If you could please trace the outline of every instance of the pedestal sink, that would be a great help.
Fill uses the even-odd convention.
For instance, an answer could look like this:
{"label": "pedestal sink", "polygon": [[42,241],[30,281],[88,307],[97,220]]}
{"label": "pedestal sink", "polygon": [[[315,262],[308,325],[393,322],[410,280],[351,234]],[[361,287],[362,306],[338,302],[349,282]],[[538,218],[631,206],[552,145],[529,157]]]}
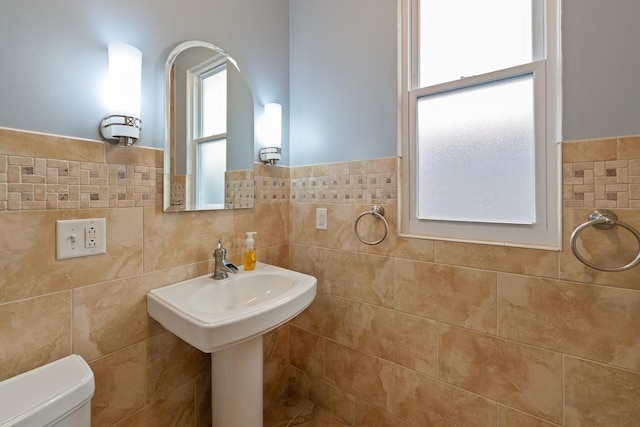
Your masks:
{"label": "pedestal sink", "polygon": [[287,322],[306,308],[315,298],[317,280],[311,276],[282,268],[257,262],[256,270],[247,272],[242,270],[224,280],[213,280],[207,275],[153,290],[147,294],[147,312],[167,329],[188,343],[205,352],[212,354],[212,407],[214,427],[238,426],[247,427],[262,427],[262,405],[263,361],[262,338],[263,334]]}

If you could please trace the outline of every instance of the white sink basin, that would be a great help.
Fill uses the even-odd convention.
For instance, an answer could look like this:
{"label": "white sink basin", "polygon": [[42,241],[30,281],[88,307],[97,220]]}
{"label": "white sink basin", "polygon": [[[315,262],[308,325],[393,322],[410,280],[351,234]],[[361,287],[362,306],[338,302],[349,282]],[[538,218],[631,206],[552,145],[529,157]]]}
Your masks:
{"label": "white sink basin", "polygon": [[189,299],[189,305],[199,311],[206,313],[238,313],[244,308],[266,303],[292,290],[298,280],[290,275],[283,275],[279,273],[264,272],[258,276],[251,274],[247,274],[225,280],[213,286],[206,286],[195,292]]}
{"label": "white sink basin", "polygon": [[254,271],[245,272],[241,269],[224,280],[215,280],[206,275],[153,290],[147,294],[147,310],[150,315],[167,329],[185,341],[204,352],[212,353],[263,334],[285,323],[305,309],[315,297],[317,280],[311,276],[258,262]]}

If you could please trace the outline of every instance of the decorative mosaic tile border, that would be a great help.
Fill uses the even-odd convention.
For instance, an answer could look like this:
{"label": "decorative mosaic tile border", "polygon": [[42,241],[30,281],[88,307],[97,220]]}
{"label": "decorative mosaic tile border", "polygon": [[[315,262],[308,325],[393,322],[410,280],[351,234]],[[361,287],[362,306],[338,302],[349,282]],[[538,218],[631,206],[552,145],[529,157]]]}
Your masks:
{"label": "decorative mosaic tile border", "polygon": [[0,155],[0,210],[39,210],[105,208],[145,206],[153,206],[162,202],[162,168],[60,160],[17,156]]}
{"label": "decorative mosaic tile border", "polygon": [[[105,208],[152,206],[162,204],[162,168],[40,158],[40,157],[0,155],[0,211]],[[247,175],[239,176],[227,183],[226,204],[235,207],[245,207],[251,199],[257,203],[340,203],[397,204],[397,176],[387,159],[374,159],[357,165],[350,170],[350,162],[294,168],[278,168],[270,170],[258,165],[253,179]],[[640,159],[570,162],[563,164],[563,207],[625,208],[640,208]],[[178,185],[169,189],[176,198],[183,193],[183,186]]]}
{"label": "decorative mosaic tile border", "polygon": [[240,208],[245,208],[252,207],[254,203],[255,186],[254,181],[254,172],[245,170],[243,171],[233,171],[225,173],[225,209]]}
{"label": "decorative mosaic tile border", "polygon": [[274,202],[278,203],[285,202],[289,202],[290,198],[290,180],[284,177],[256,176],[255,179],[255,193],[256,201],[263,202]]}
{"label": "decorative mosaic tile border", "polygon": [[[233,171],[225,173],[225,209],[244,208],[249,208],[254,206],[254,186],[253,171]],[[187,200],[186,195],[187,179],[192,180],[183,176],[174,176],[171,178],[170,193],[170,197],[171,211],[183,211]]]}
{"label": "decorative mosaic tile border", "polygon": [[573,163],[564,163],[563,168],[563,201],[565,207],[625,208],[640,208],[640,159],[630,160],[600,161]]}
{"label": "decorative mosaic tile border", "polygon": [[185,181],[184,176],[174,176],[171,180],[170,189],[169,187],[170,202],[169,200],[171,206],[180,206],[184,205],[186,198],[186,185]]}
{"label": "decorative mosaic tile border", "polygon": [[378,173],[347,175],[308,177],[292,179],[291,186],[291,196],[292,202],[307,203],[359,203],[388,204],[395,203],[397,198],[396,173],[391,171],[384,173]]}

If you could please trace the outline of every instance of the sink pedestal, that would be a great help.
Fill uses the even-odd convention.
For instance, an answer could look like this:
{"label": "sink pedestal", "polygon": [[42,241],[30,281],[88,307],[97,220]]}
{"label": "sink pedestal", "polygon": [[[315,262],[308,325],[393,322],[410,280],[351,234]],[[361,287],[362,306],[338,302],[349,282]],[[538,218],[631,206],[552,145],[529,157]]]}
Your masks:
{"label": "sink pedestal", "polygon": [[147,310],[150,316],[171,332],[203,352],[211,353],[212,370],[212,419],[214,427],[263,427],[263,340],[262,335],[289,321],[310,305],[316,294],[317,279],[309,275],[258,262],[254,271],[246,272],[242,270],[224,280],[211,280],[209,274],[151,290],[147,295]]}
{"label": "sink pedestal", "polygon": [[263,427],[263,339],[260,335],[249,340],[215,352],[211,354],[212,368],[212,413],[213,427],[239,426],[246,427]]}

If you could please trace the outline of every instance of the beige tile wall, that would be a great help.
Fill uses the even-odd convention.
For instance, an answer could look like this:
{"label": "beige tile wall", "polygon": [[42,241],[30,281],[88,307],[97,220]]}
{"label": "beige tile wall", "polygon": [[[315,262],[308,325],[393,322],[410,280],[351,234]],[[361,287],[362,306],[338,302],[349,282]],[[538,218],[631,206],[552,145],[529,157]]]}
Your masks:
{"label": "beige tile wall", "polygon": [[[221,212],[161,213],[161,180],[150,178],[161,173],[161,151],[139,148],[122,149],[96,142],[0,129],[0,380],[76,352],[89,361],[97,380],[93,403],[93,426],[200,426],[209,423],[209,358],[164,330],[146,315],[144,299],[148,290],[207,272],[217,238],[223,238],[233,260],[238,261],[245,230],[258,230],[258,256],[263,261],[307,272],[318,278],[318,295],[311,307],[290,325],[268,335],[265,340],[265,403],[270,403],[289,385],[351,425],[366,426],[480,425],[485,426],[633,426],[640,420],[640,269],[619,273],[601,273],[585,267],[567,250],[569,234],[594,207],[614,209],[621,220],[640,228],[640,137],[564,143],[563,252],[402,238],[397,235],[396,158],[291,168],[256,166],[255,208]],[[107,217],[108,254],[56,262],[54,242],[56,219]],[[637,248],[625,230],[585,231],[578,246],[588,259],[613,266],[627,261]],[[352,221],[375,203],[385,206],[391,232],[382,244],[368,247],[356,240]],[[361,234],[375,240],[381,233],[381,223],[366,215],[360,223]],[[321,232],[314,227],[316,206],[328,208],[329,229]],[[64,175],[66,161],[72,174],[79,172],[78,183]],[[67,194],[80,200],[60,200],[60,194]]]}
{"label": "beige tile wall", "polygon": [[[402,238],[397,235],[396,161],[391,159],[292,168],[290,266],[319,278],[319,294],[311,306],[290,325],[291,387],[353,425],[360,426],[614,426],[640,426],[640,267],[621,273],[600,273],[581,264],[568,249],[569,233],[595,208],[613,209],[621,220],[640,228],[640,136],[564,143],[563,252]],[[627,264],[639,249],[631,234],[620,228],[603,231],[585,230],[577,244],[586,259],[609,266]],[[353,230],[354,220],[374,203],[383,204],[391,230],[385,241],[375,247],[359,243]],[[375,241],[381,234],[380,224],[366,216],[359,225],[360,231]],[[328,231],[314,229],[316,207],[328,208]],[[361,183],[371,186],[359,191]]]}
{"label": "beige tile wall", "polygon": [[[207,273],[211,263],[211,254],[219,238],[223,239],[233,261],[238,261],[245,230],[257,230],[258,259],[274,264],[288,266],[288,200],[269,197],[257,201],[254,209],[217,212],[164,213],[160,209],[162,198],[162,151],[142,148],[120,148],[101,143],[5,129],[0,129],[0,381],[73,353],[79,354],[88,361],[95,375],[96,389],[92,404],[92,426],[205,426],[211,423],[210,396],[210,358],[166,331],[146,314],[145,295],[151,289]],[[55,257],[55,223],[57,219],[104,217],[107,221],[107,254],[57,261]],[[265,403],[269,404],[284,392],[288,383],[288,328],[281,328],[265,337]],[[265,168],[258,165],[255,175],[268,181],[288,179],[287,168]],[[261,190],[266,194],[277,192],[268,182]]]}
{"label": "beige tile wall", "polygon": [[230,209],[239,208],[250,208],[254,206],[255,192],[254,183],[255,181],[253,171],[248,171],[233,171],[225,172],[225,207]]}

